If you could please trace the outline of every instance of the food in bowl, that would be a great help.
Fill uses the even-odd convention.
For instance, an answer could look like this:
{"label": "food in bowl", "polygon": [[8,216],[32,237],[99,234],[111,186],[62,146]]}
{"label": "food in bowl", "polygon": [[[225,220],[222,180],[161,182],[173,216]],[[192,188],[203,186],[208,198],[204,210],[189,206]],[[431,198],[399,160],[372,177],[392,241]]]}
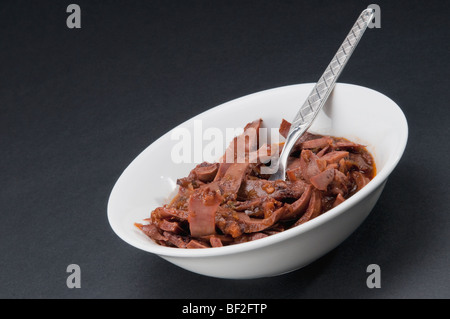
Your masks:
{"label": "food in bowl", "polygon": [[[180,128],[195,135],[195,121],[202,121],[205,130],[211,127],[223,132],[240,124],[252,122],[258,113],[264,120],[264,128],[278,128],[284,116],[292,119],[298,111],[298,103],[305,100],[316,83],[307,83],[280,87],[258,92],[232,100],[201,113],[172,129],[145,148],[123,171],[111,191],[107,207],[108,220],[115,234],[133,247],[148,252],[184,269],[198,274],[220,278],[235,279],[249,279],[276,276],[305,267],[343,243],[367,218],[377,204],[392,173],[400,162],[408,140],[408,123],[399,105],[385,95],[372,89],[350,84],[338,83],[324,107],[311,126],[311,131],[327,136],[343,136],[354,142],[365,145],[376,161],[376,176],[362,189],[331,210],[301,225],[258,240],[218,248],[198,249],[181,249],[157,244],[133,224],[137,221],[143,222],[154,209],[167,203],[178,190],[176,182],[179,177],[188,176],[195,165],[187,161],[180,163],[169,160],[174,147],[180,145],[178,140],[173,140],[173,134]],[[151,274],[154,269],[147,267],[146,271]],[[241,120],[236,122],[237,114]],[[384,212],[376,210],[376,214]],[[217,161],[205,158],[211,162]],[[223,154],[214,152],[218,156]]]}
{"label": "food in bowl", "polygon": [[[307,132],[297,141],[288,163],[286,181],[279,180],[271,181],[264,168],[270,165],[270,159],[280,151],[283,144],[259,145],[258,134],[247,134],[251,130],[258,133],[263,121],[259,119],[246,125],[243,134],[235,138],[219,161],[214,163],[205,162],[198,165],[187,176],[176,180],[179,187],[177,194],[170,203],[156,208],[151,213],[145,224],[135,223],[138,228],[156,243],[163,246],[183,248],[208,248],[232,245],[252,241],[279,233],[307,222],[339,205],[364,187],[376,174],[375,160],[365,147],[341,137],[327,136]],[[291,125],[284,119],[279,128],[280,135],[286,137]],[[243,142],[243,153],[238,148],[239,142]]]}

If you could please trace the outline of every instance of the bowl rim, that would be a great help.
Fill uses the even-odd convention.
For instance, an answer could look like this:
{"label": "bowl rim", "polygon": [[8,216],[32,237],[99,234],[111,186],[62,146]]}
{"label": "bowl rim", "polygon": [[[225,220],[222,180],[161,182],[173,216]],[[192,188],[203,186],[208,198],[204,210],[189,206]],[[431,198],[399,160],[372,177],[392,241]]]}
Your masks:
{"label": "bowl rim", "polygon": [[173,129],[183,126],[188,122],[216,111],[219,108],[224,108],[230,105],[245,99],[250,99],[256,95],[269,94],[276,90],[289,89],[301,86],[312,86],[316,83],[302,83],[283,86],[260,91],[237,98],[218,105],[200,113],[171,129],[145,148],[125,169],[119,177],[113,187],[108,200],[107,209],[107,215],[109,223],[116,235],[124,241],[134,247],[163,257],[180,257],[187,258],[210,257],[224,256],[246,252],[277,244],[307,232],[321,225],[345,212],[354,206],[383,184],[395,168],[402,157],[407,144],[409,132],[408,124],[405,115],[397,103],[385,95],[373,89],[358,85],[346,83],[338,82],[335,87],[348,87],[360,90],[368,90],[381,96],[391,103],[398,113],[401,120],[398,124],[400,135],[400,144],[396,152],[390,161],[386,162],[385,166],[366,186],[351,197],[336,207],[301,225],[286,230],[276,234],[253,241],[220,247],[213,247],[205,249],[183,249],[175,247],[168,247],[162,246],[150,241],[147,245],[134,241],[127,237],[125,233],[115,226],[112,216],[112,210],[111,203],[116,189],[122,177],[133,164],[148,148],[152,146],[156,147]]}

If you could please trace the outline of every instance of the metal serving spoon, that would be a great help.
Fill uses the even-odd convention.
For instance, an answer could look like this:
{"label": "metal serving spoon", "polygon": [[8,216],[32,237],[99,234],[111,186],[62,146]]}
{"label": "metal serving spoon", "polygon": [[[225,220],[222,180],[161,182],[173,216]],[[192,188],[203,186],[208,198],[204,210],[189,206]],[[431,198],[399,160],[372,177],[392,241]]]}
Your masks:
{"label": "metal serving spoon", "polygon": [[285,180],[286,176],[286,167],[288,159],[293,147],[298,139],[306,132],[327,100],[335,85],[338,78],[363,35],[369,24],[372,20],[374,16],[374,10],[369,8],[362,12],[337,52],[302,106],[292,122],[291,127],[279,158],[278,159],[278,171],[270,176],[269,180]]}

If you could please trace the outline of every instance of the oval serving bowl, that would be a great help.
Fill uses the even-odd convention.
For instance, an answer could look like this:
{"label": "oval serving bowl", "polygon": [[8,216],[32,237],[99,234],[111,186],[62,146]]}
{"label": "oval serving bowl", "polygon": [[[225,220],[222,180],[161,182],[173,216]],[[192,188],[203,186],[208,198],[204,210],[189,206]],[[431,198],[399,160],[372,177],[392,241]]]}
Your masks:
{"label": "oval serving bowl", "polygon": [[[140,222],[149,217],[152,210],[164,204],[177,191],[176,179],[187,176],[196,163],[175,164],[171,159],[171,150],[178,141],[171,138],[172,130],[158,139],[137,156],[121,175],[111,192],[107,209],[108,220],[113,230],[122,240],[139,249],[155,254],[172,263],[190,271],[212,277],[236,279],[246,279],[279,275],[304,267],[324,255],[343,242],[367,217],[375,205],[390,174],[399,162],[407,143],[408,129],[406,118],[397,104],[383,94],[364,87],[348,84],[338,83],[309,131],[320,134],[344,137],[354,142],[365,145],[374,157],[378,173],[363,189],[335,208],[301,225],[277,234],[253,241],[224,247],[201,249],[184,249],[159,246],[134,226],[134,222]],[[175,128],[185,128],[194,134],[194,122],[201,119],[203,128],[218,128],[224,132],[228,128],[242,127],[247,123],[259,118],[263,118],[263,127],[278,128],[283,118],[290,121],[313,87],[313,83],[281,87],[256,93],[227,102],[200,114]]]}

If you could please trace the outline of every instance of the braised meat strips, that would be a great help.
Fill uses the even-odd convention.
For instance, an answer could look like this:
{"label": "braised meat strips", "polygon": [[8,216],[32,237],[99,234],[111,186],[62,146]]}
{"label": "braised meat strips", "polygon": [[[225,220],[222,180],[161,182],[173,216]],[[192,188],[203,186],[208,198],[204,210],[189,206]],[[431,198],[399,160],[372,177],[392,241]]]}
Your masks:
{"label": "braised meat strips", "polygon": [[[156,208],[144,224],[139,223],[135,224],[140,230],[158,244],[165,246],[184,248],[201,248],[218,247],[246,242],[266,237],[300,225],[324,213],[343,202],[364,187],[376,174],[375,164],[373,158],[363,145],[354,143],[343,138],[306,133],[297,141],[288,163],[286,180],[268,181],[269,175],[264,173],[262,168],[270,165],[270,156],[281,150],[282,145],[258,145],[259,134],[244,134],[251,129],[258,133],[263,120],[259,119],[246,125],[242,135],[236,137],[218,163],[203,163],[196,166],[187,177],[178,179],[179,191],[169,204]],[[291,124],[283,119],[279,129],[281,136],[286,137]],[[244,140],[245,152],[240,155],[236,148],[240,139]]]}

